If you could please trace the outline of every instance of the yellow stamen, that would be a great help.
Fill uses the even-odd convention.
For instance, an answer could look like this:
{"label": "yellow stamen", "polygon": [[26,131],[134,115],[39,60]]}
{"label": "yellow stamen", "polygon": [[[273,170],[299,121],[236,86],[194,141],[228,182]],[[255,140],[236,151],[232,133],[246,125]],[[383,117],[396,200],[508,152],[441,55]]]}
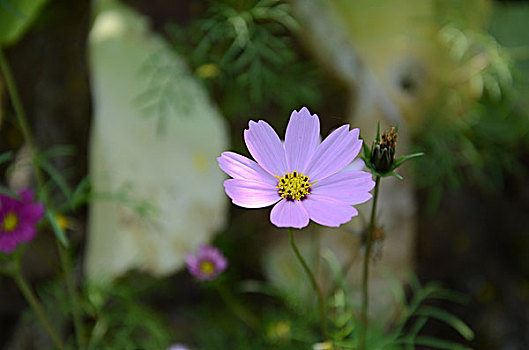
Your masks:
{"label": "yellow stamen", "polygon": [[210,261],[202,261],[200,265],[200,269],[204,274],[209,275],[213,274],[215,272],[215,268],[214,264]]}
{"label": "yellow stamen", "polygon": [[279,179],[277,187],[279,195],[283,198],[285,198],[288,200],[299,200],[303,199],[310,194],[310,186],[315,183],[310,183],[309,177],[302,174],[296,171],[291,172],[293,173],[286,173],[283,177],[275,176]]}
{"label": "yellow stamen", "polygon": [[3,231],[8,232],[14,231],[17,227],[19,222],[18,216],[15,214],[11,212],[10,212],[5,215],[3,219],[2,226]]}

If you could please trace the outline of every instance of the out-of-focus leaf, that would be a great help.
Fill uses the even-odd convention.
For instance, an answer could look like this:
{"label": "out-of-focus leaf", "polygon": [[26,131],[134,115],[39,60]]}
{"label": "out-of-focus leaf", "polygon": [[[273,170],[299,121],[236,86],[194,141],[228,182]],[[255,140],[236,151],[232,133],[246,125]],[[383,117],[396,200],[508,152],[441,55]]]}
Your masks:
{"label": "out-of-focus leaf", "polygon": [[9,152],[2,153],[0,156],[0,165],[11,160],[13,155],[11,151],[7,151]]}
{"label": "out-of-focus leaf", "polygon": [[445,340],[432,337],[421,336],[416,338],[414,342],[416,345],[420,345],[435,349],[458,350],[471,350],[471,348],[462,345],[457,343]]}
{"label": "out-of-focus leaf", "polygon": [[3,186],[0,186],[0,194],[2,194],[12,198],[19,199],[19,195],[15,192],[8,188]]}
{"label": "out-of-focus leaf", "polygon": [[46,1],[47,0],[0,0],[0,46],[5,46],[16,42],[24,33],[35,18]]}
{"label": "out-of-focus leaf", "polygon": [[444,310],[437,308],[429,306],[423,306],[417,310],[416,314],[426,317],[433,318],[437,319],[444,322],[452,327],[466,339],[471,341],[474,337],[474,332],[461,320],[452,314]]}
{"label": "out-of-focus leaf", "polygon": [[67,248],[69,244],[68,240],[64,231],[59,225],[57,221],[54,213],[50,211],[47,211],[45,215],[52,228],[55,235],[62,245]]}
{"label": "out-of-focus leaf", "polygon": [[65,197],[69,200],[71,193],[71,189],[63,175],[44,157],[40,156],[38,159],[39,166],[49,175],[51,179],[57,186],[61,190]]}

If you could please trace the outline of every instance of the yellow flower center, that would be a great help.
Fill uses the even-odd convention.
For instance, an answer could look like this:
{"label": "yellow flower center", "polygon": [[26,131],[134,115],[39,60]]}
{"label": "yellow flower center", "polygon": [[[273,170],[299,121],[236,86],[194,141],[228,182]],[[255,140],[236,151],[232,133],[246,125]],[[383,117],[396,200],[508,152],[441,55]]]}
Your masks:
{"label": "yellow flower center", "polygon": [[293,173],[286,173],[283,177],[275,176],[279,179],[277,187],[279,195],[283,198],[285,198],[288,200],[301,200],[310,194],[310,188],[313,183],[309,183],[309,177],[300,173],[296,171],[291,172]]}
{"label": "yellow flower center", "polygon": [[8,232],[14,231],[17,227],[19,222],[17,215],[11,212],[10,212],[5,215],[3,219],[2,226],[3,231]]}
{"label": "yellow flower center", "polygon": [[215,272],[215,268],[214,264],[210,261],[202,261],[200,265],[200,269],[204,274],[209,275],[213,274]]}

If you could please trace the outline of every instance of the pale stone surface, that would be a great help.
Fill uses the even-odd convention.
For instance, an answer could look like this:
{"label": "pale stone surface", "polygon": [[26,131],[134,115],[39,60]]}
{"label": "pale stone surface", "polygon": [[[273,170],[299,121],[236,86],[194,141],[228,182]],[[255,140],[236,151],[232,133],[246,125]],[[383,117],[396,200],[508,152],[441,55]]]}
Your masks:
{"label": "pale stone surface", "polygon": [[88,278],[94,282],[106,282],[132,269],[139,269],[160,276],[169,274],[183,267],[185,254],[194,251],[198,245],[209,242],[225,221],[227,204],[222,185],[224,176],[217,166],[216,158],[228,145],[227,126],[207,96],[204,88],[188,72],[182,59],[168,49],[162,38],[150,31],[146,18],[125,6],[114,2],[105,2],[105,6],[96,17],[90,37],[90,54],[95,117],[91,137],[90,160],[90,174],[95,195],[90,208],[88,240],[85,266]]}

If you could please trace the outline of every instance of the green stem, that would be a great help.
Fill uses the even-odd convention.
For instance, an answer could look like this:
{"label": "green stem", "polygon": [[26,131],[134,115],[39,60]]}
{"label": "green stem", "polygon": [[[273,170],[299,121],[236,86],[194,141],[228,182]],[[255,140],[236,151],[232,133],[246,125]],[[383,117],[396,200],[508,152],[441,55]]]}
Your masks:
{"label": "green stem", "polygon": [[78,349],[86,349],[85,341],[85,337],[84,326],[82,320],[82,315],[81,315],[77,292],[75,288],[75,284],[72,275],[72,271],[71,267],[70,258],[68,252],[62,243],[56,240],[60,259],[63,270],[67,291],[71,302],[72,308],[74,327]]}
{"label": "green stem", "polygon": [[[40,161],[38,157],[38,150],[35,144],[26,116],[21,99],[18,92],[12,72],[3,52],[0,47],[0,69],[3,75],[12,104],[14,109],[18,124],[32,156],[34,170],[36,179],[42,196],[42,200],[47,209],[51,209],[52,205],[49,198],[45,185],[44,175],[39,165]],[[59,253],[62,267],[65,275],[66,283],[74,316],[74,325],[79,348],[84,349],[83,327],[74,288],[73,280],[71,278],[71,270],[69,266],[68,259],[60,241],[56,238],[59,249]]]}
{"label": "green stem", "polygon": [[257,333],[259,328],[258,325],[258,320],[251,314],[248,311],[242,304],[238,302],[236,298],[232,294],[221,282],[216,281],[214,284],[221,297],[230,310],[249,327]]}
{"label": "green stem", "polygon": [[46,331],[57,348],[63,350],[65,349],[64,345],[61,340],[54,328],[53,329],[52,324],[48,318],[43,308],[27,283],[22,274],[20,267],[20,263],[18,257],[15,262],[15,271],[11,276],[14,280],[27,301],[30,305],[35,313],[37,317],[44,327]]}
{"label": "green stem", "polygon": [[327,337],[327,329],[325,319],[325,307],[323,295],[321,290],[317,283],[316,279],[305,261],[301,255],[295,243],[292,228],[289,228],[289,234],[291,247],[302,266],[309,278],[313,288],[316,293],[318,298],[319,314],[319,318],[321,330],[324,336]]}
{"label": "green stem", "polygon": [[5,81],[12,105],[15,111],[15,114],[18,124],[32,156],[35,174],[39,186],[43,191],[45,182],[44,177],[38,165],[37,165],[39,161],[37,156],[38,152],[32,137],[25,113],[15,82],[12,72],[3,52],[0,47],[0,70],[1,70]]}
{"label": "green stem", "polygon": [[372,239],[375,226],[376,208],[377,205],[380,177],[376,176],[375,179],[375,187],[370,222],[365,244],[365,252],[363,264],[362,289],[362,297],[361,320],[361,328],[359,342],[359,350],[365,350],[366,346],[366,336],[368,325],[368,291],[369,263],[372,243]]}

